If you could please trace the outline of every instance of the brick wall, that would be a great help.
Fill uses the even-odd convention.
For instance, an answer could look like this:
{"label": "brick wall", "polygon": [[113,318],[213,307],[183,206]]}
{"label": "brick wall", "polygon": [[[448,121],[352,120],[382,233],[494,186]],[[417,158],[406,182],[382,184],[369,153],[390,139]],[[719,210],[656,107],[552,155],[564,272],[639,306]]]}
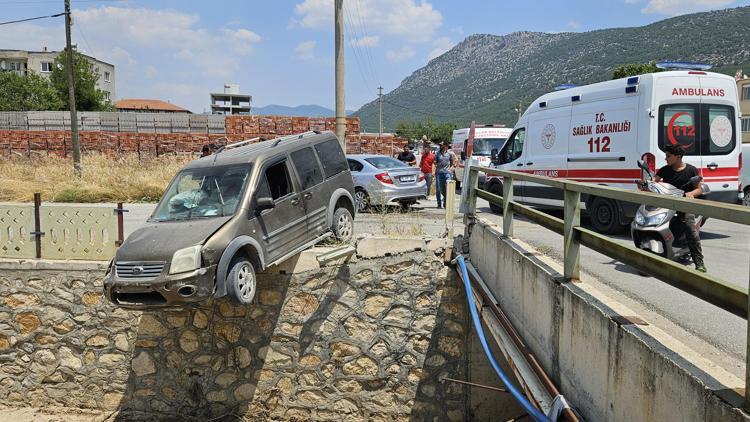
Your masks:
{"label": "brick wall", "polygon": [[[144,157],[180,153],[199,153],[202,146],[207,143],[215,143],[219,145],[257,137],[268,139],[313,130],[326,130],[335,131],[335,118],[321,118],[278,116],[226,116],[226,134],[190,133],[153,133],[80,131],[82,153],[96,152],[113,155],[137,153]],[[10,158],[52,156],[66,157],[71,155],[72,145],[70,131],[61,131],[0,130],[0,157]],[[379,138],[375,135],[365,134],[360,137],[360,118],[347,118],[346,143],[348,153],[377,153],[390,155],[392,140],[395,152],[399,152],[406,140],[387,134]]]}

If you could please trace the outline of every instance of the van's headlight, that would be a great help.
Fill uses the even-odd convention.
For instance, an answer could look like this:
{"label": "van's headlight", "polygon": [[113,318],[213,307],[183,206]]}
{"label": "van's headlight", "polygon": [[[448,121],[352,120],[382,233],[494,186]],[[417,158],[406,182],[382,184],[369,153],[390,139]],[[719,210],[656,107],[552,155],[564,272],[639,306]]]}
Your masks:
{"label": "van's headlight", "polygon": [[645,226],[646,222],[646,219],[644,215],[639,211],[635,214],[635,223],[641,226]]}
{"label": "van's headlight", "polygon": [[182,249],[175,252],[172,258],[170,266],[169,274],[173,274],[185,272],[200,268],[201,262],[201,246],[199,245],[194,246]]}

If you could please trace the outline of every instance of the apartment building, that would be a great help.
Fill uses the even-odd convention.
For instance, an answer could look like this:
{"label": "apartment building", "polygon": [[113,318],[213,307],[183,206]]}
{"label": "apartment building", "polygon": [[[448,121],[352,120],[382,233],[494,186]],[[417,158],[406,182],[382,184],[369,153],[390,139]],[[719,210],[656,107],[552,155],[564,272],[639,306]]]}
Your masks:
{"label": "apartment building", "polygon": [[741,75],[741,77],[737,77],[737,84],[740,103],[740,111],[742,115],[741,122],[742,143],[750,143],[750,78],[746,75]]}
{"label": "apartment building", "polygon": [[[35,72],[45,77],[49,78],[53,68],[55,59],[60,53],[59,51],[48,51],[45,46],[41,51],[30,51],[20,50],[0,49],[0,71],[13,71],[20,75],[25,76],[31,71]],[[115,99],[115,66],[87,55],[83,54],[91,62],[94,71],[100,76],[95,87],[105,93],[105,99],[113,103]]]}

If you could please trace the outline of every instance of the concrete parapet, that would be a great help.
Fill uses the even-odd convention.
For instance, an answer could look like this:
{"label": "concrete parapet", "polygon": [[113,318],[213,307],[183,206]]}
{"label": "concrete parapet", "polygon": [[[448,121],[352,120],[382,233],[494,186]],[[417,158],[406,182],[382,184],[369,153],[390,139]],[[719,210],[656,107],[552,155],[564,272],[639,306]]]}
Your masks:
{"label": "concrete parapet", "polygon": [[750,420],[741,410],[743,382],[696,353],[655,326],[648,324],[623,305],[607,297],[586,282],[562,283],[562,268],[519,240],[503,238],[492,225],[480,219],[474,227],[469,241],[471,262],[477,269],[504,311],[568,401],[580,411],[586,420],[597,421],[746,421]]}

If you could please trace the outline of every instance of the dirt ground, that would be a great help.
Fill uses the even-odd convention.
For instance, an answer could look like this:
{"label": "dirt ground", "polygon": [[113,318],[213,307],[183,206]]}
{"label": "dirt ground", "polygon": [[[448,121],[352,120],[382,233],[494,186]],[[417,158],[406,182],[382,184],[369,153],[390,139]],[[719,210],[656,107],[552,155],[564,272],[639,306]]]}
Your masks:
{"label": "dirt ground", "polygon": [[112,421],[116,413],[110,412],[89,411],[80,409],[56,408],[51,408],[43,410],[30,408],[9,408],[4,406],[0,408],[0,421],[26,422],[99,422]]}

